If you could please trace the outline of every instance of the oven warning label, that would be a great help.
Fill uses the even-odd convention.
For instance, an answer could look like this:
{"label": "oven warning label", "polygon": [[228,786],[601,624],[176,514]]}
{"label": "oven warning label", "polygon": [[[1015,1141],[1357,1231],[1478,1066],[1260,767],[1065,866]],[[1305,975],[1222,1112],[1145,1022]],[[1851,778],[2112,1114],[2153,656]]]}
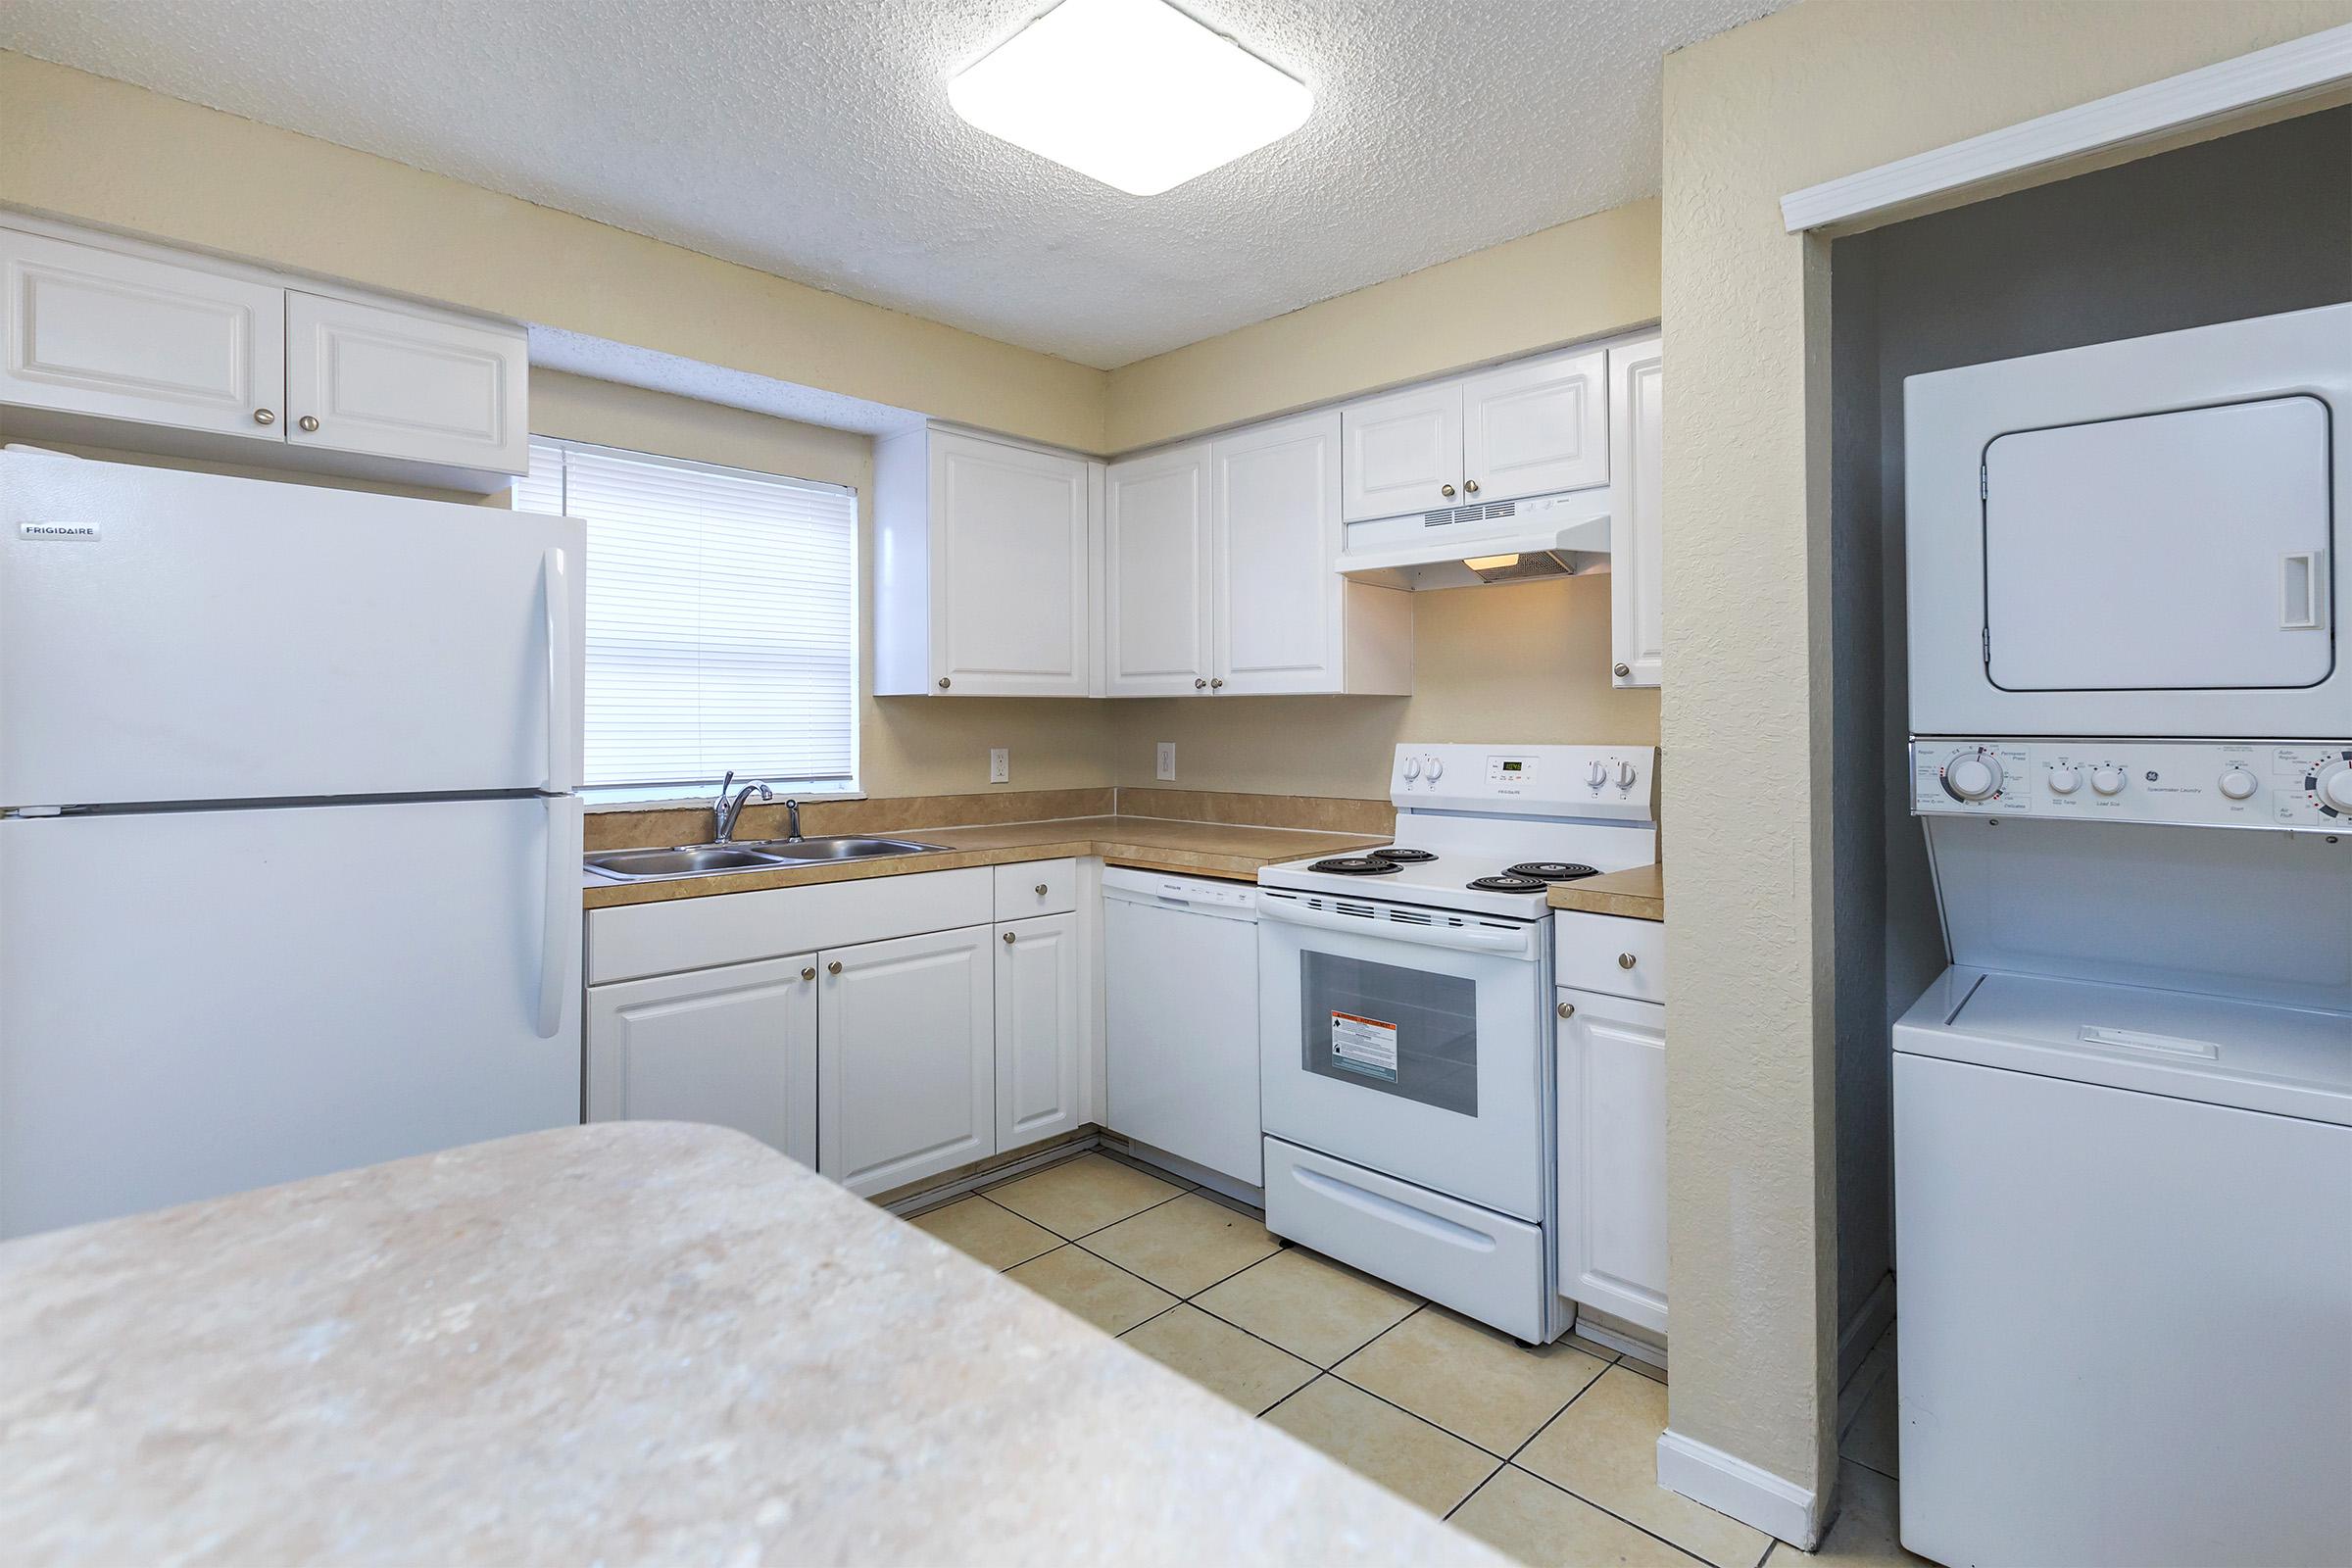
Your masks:
{"label": "oven warning label", "polygon": [[1393,1083],[1397,1079],[1396,1024],[1334,1010],[1332,1014],[1331,1046],[1334,1064],[1342,1069]]}

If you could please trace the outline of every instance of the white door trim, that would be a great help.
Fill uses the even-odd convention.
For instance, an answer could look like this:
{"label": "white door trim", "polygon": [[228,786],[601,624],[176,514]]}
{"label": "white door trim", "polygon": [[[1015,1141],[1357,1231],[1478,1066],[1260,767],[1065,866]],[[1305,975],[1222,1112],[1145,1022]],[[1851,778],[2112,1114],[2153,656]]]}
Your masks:
{"label": "white door trim", "polygon": [[1788,233],[1855,223],[1929,198],[1986,184],[2031,170],[2176,132],[2256,107],[2310,96],[2352,81],[2352,25],[2347,24],[1784,195],[1781,206]]}

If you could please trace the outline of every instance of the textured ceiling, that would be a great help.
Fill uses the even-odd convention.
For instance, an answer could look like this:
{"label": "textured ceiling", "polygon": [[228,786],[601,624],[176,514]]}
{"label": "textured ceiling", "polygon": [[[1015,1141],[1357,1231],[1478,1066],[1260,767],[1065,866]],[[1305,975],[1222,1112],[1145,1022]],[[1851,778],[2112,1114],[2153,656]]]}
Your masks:
{"label": "textured ceiling", "polygon": [[1785,4],[1786,0],[1188,0],[1185,8],[1309,83],[1318,99],[1309,122],[1291,137],[1159,197],[1131,198],[969,128],[948,107],[944,80],[1045,8],[1044,0],[0,0],[0,46],[139,84],[1092,366],[1113,367],[1655,192],[1659,167],[1659,55]]}

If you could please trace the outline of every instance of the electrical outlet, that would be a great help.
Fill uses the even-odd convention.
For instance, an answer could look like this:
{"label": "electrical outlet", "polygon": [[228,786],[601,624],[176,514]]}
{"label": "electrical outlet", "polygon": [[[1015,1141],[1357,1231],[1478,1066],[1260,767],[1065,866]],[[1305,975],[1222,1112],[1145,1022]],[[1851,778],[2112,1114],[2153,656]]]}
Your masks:
{"label": "electrical outlet", "polygon": [[1008,748],[999,748],[990,749],[989,779],[990,783],[1006,783],[1009,779]]}
{"label": "electrical outlet", "polygon": [[1156,747],[1156,778],[1160,781],[1174,781],[1176,777],[1176,748],[1174,743],[1158,743]]}

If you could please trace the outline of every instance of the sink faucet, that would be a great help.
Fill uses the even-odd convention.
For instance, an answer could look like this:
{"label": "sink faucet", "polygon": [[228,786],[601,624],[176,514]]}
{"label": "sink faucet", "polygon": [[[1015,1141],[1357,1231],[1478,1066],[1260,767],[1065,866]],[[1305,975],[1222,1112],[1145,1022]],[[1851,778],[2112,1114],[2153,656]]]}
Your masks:
{"label": "sink faucet", "polygon": [[800,812],[800,804],[797,799],[787,799],[783,804],[788,819],[788,843],[800,843],[803,839]]}
{"label": "sink faucet", "polygon": [[763,804],[772,800],[772,791],[766,783],[756,780],[746,784],[729,799],[728,792],[735,776],[734,770],[728,770],[713,805],[714,826],[713,844],[726,844],[731,842],[741,812],[749,797],[756,793]]}

